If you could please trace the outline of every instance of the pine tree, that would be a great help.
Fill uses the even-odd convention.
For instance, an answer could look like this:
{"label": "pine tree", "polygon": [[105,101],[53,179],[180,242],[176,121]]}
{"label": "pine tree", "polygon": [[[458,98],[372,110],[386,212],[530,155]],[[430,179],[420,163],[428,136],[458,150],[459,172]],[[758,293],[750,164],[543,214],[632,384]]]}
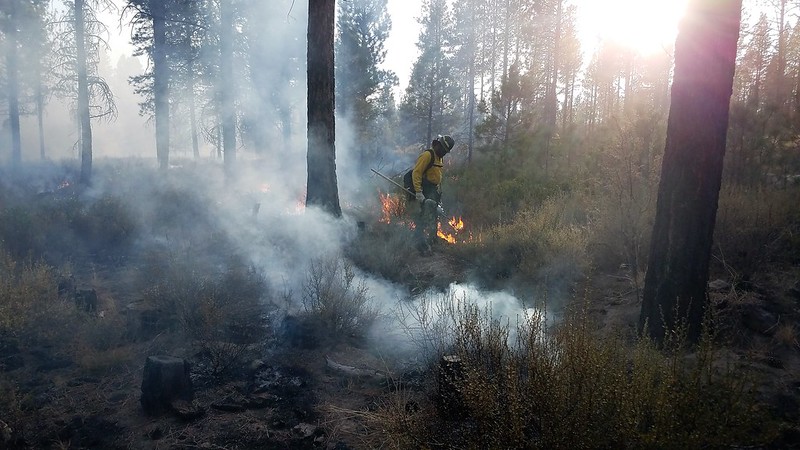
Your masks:
{"label": "pine tree", "polygon": [[721,2],[713,0],[691,0],[676,42],[675,70],[666,144],[640,318],[640,328],[646,328],[651,337],[661,342],[685,325],[690,340],[697,341],[701,334],[705,311],[708,304],[707,287],[709,265],[726,142],[741,11],[741,0]]}
{"label": "pine tree", "polygon": [[96,17],[96,11],[103,9],[113,10],[116,6],[108,0],[70,0],[66,2],[67,8],[64,17],[56,22],[60,25],[55,31],[57,35],[53,40],[61,46],[54,52],[61,58],[53,64],[57,69],[56,94],[74,100],[80,135],[79,143],[81,162],[80,182],[85,185],[91,182],[93,155],[91,119],[99,119],[112,120],[116,118],[117,112],[113,96],[108,85],[98,74],[98,67],[101,47],[107,42],[102,35],[108,33],[105,27]]}
{"label": "pine tree", "polygon": [[307,59],[308,93],[307,97],[308,137],[307,166],[308,170],[306,204],[318,206],[334,216],[341,216],[336,175],[335,154],[335,130],[334,107],[335,102],[334,47],[335,0],[309,0],[308,19],[308,48]]}
{"label": "pine tree", "polygon": [[376,130],[377,120],[382,111],[378,107],[381,92],[397,83],[395,73],[379,68],[386,56],[385,43],[391,28],[391,22],[386,8],[387,0],[354,0],[339,3],[338,34],[336,53],[336,73],[337,107],[339,114],[352,123],[356,135],[355,144],[359,151],[359,164],[363,170],[368,162],[386,142],[382,137],[387,130]]}
{"label": "pine tree", "polygon": [[458,104],[460,97],[452,72],[452,51],[448,37],[452,34],[452,22],[446,0],[424,0],[420,22],[423,27],[417,43],[420,55],[413,66],[411,77],[401,104],[400,114],[407,129],[406,141],[411,142],[419,142],[419,136],[424,135],[426,144],[431,143],[434,133],[449,133],[458,123]]}

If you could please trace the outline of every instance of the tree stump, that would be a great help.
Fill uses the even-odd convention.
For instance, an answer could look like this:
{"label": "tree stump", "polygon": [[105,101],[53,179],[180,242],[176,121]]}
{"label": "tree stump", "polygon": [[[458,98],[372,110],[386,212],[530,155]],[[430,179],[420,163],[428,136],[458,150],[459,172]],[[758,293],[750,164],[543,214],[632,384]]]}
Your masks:
{"label": "tree stump", "polygon": [[464,382],[464,372],[463,363],[459,357],[455,355],[444,355],[440,361],[438,371],[438,400],[439,412],[443,417],[452,418],[458,418],[463,416],[466,411],[460,385]]}
{"label": "tree stump", "polygon": [[170,404],[175,400],[191,401],[193,397],[193,391],[190,376],[190,365],[185,359],[162,355],[148,357],[144,367],[140,402],[146,414],[154,415],[171,410]]}

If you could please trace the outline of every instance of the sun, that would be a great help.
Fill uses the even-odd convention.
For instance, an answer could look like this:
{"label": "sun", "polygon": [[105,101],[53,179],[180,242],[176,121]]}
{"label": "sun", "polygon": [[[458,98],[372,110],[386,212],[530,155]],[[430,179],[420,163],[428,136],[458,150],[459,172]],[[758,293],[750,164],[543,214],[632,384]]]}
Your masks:
{"label": "sun", "polygon": [[673,44],[677,34],[678,24],[686,8],[686,0],[574,0],[578,10],[581,39],[589,45],[595,45],[601,42],[613,42],[629,48],[643,55],[651,54],[669,47]]}

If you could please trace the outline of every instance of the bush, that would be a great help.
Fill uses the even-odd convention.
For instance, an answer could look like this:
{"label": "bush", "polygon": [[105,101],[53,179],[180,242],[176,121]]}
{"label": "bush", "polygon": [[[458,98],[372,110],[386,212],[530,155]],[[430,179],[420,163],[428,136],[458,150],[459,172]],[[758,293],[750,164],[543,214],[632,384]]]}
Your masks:
{"label": "bush", "polygon": [[[265,303],[269,292],[263,275],[254,268],[233,262],[221,270],[208,267],[190,266],[174,261],[171,265],[155,279],[155,283],[144,292],[144,303],[156,309],[162,321],[170,330],[179,332],[198,346],[201,359],[200,369],[211,379],[218,380],[230,375],[240,368],[251,346],[264,339],[267,332]],[[156,269],[149,273],[158,273]]]}
{"label": "bush", "polygon": [[516,275],[525,280],[533,280],[572,281],[588,267],[588,257],[586,253],[587,236],[585,227],[579,223],[582,219],[576,211],[570,198],[562,194],[546,200],[537,208],[526,209],[517,215],[507,224],[498,225],[483,234],[483,241],[474,245],[463,246],[460,251],[466,253],[476,253],[465,257],[475,258],[479,274],[488,279],[506,278]]}
{"label": "bush", "polygon": [[476,229],[509,222],[521,211],[533,204],[539,204],[548,198],[566,190],[564,186],[538,176],[502,158],[484,158],[478,163],[450,170],[446,174],[447,178],[443,184],[443,203],[446,210],[450,214],[453,205]]}
{"label": "bush", "polygon": [[368,291],[363,281],[356,280],[354,270],[351,264],[337,257],[318,258],[311,262],[309,272],[304,285],[302,301],[307,315],[319,325],[326,336],[334,339],[346,337],[365,337],[377,315],[377,311],[372,307]]}
{"label": "bush", "polygon": [[[598,336],[591,328],[584,312],[572,315],[556,327],[547,327],[543,314],[533,313],[514,328],[492,319],[490,312],[474,306],[457,308],[454,331],[455,350],[463,365],[463,378],[456,384],[462,403],[460,420],[442,419],[434,403],[424,403],[420,412],[402,410],[396,401],[387,400],[385,410],[371,416],[373,430],[394,433],[389,439],[403,448],[432,446],[443,440],[455,448],[714,448],[763,443],[767,427],[750,387],[750,379],[741,376],[716,349],[709,336],[692,352],[686,352],[678,339],[663,352],[644,338],[632,347],[617,335]],[[390,417],[397,422],[388,425],[385,420]]]}
{"label": "bush", "polygon": [[800,188],[781,190],[771,190],[763,188],[736,188],[726,187],[720,193],[719,204],[714,235],[716,257],[727,265],[726,269],[732,270],[740,277],[748,278],[766,263],[772,261],[781,261],[796,262],[800,251],[800,241],[797,237],[800,233],[800,211],[797,207],[797,200],[800,195]]}
{"label": "bush", "polygon": [[60,264],[64,259],[89,255],[106,259],[123,257],[127,255],[133,243],[137,229],[137,224],[132,214],[119,198],[108,196],[92,202],[85,201],[73,195],[42,194],[33,198],[23,206],[9,208],[0,212],[0,240],[15,259],[23,259],[29,256],[47,259],[49,263]]}
{"label": "bush", "polygon": [[408,282],[410,277],[409,266],[419,256],[416,248],[414,232],[404,224],[377,224],[370,232],[366,232],[348,248],[347,255],[357,266],[368,272],[378,274],[387,279],[396,282]]}
{"label": "bush", "polygon": [[80,228],[81,236],[85,241],[88,249],[91,253],[103,257],[117,258],[127,256],[136,235],[138,226],[129,208],[118,197],[106,196],[92,203],[86,208]]}
{"label": "bush", "polygon": [[42,263],[27,262],[20,264],[0,248],[0,323],[0,335],[16,336],[29,345],[56,345],[63,349],[74,341],[80,317],[74,303],[69,299],[60,298],[58,294],[56,273],[52,268]]}

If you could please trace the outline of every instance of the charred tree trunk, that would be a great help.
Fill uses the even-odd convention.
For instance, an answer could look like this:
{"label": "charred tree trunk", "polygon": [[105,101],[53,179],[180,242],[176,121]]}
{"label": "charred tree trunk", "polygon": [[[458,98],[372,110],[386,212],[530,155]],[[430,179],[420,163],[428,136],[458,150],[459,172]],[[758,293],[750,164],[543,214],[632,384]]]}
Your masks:
{"label": "charred tree trunk", "polygon": [[170,132],[169,99],[169,68],[167,59],[166,24],[166,8],[163,0],[150,0],[149,5],[153,23],[153,73],[154,107],[157,157],[160,170],[166,170],[169,165]]}
{"label": "charred tree trunk", "polygon": [[222,0],[220,13],[221,27],[221,59],[220,63],[221,79],[221,100],[223,153],[226,178],[231,178],[236,158],[236,121],[234,83],[233,57],[234,21],[231,0]]}
{"label": "charred tree trunk", "polygon": [[92,167],[92,137],[89,94],[88,89],[88,83],[85,28],[84,0],[75,0],[74,20],[76,55],[76,68],[78,89],[77,96],[77,111],[80,129],[81,166],[80,183],[85,184],[91,183]]}
{"label": "charred tree trunk", "polygon": [[6,33],[6,46],[7,84],[9,116],[9,122],[12,141],[12,166],[19,166],[21,163],[21,141],[18,78],[18,41],[17,20],[15,8],[15,0],[9,2],[9,16]]}
{"label": "charred tree trunk", "polygon": [[337,217],[341,215],[338,193],[335,159],[334,82],[334,32],[335,0],[309,0],[308,22],[307,77],[308,90],[307,97],[308,140],[307,159],[307,191],[306,204],[319,206]]}
{"label": "charred tree trunk", "polygon": [[713,233],[717,209],[729,116],[729,103],[731,95],[741,14],[741,0],[691,0],[676,42],[674,80],[663,164],[639,325],[641,330],[646,326],[651,337],[660,342],[671,332],[682,325],[686,326],[689,339],[696,341],[701,335],[703,318],[707,304],[707,281]]}

